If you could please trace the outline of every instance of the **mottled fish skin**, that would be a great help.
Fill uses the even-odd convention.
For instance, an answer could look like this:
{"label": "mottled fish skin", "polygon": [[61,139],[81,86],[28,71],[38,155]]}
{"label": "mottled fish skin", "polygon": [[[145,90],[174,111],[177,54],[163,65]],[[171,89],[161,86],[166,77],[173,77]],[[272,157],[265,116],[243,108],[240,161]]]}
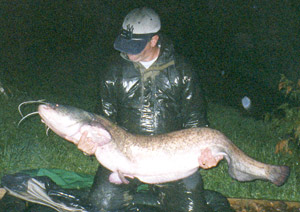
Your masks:
{"label": "mottled fish skin", "polygon": [[267,164],[257,161],[248,156],[236,146],[223,134],[219,131],[209,128],[191,128],[160,135],[150,136],[134,135],[99,115],[93,114],[77,108],[55,104],[46,103],[39,106],[39,113],[45,124],[60,136],[76,144],[77,144],[83,132],[88,131],[88,136],[97,146],[95,154],[98,161],[105,167],[113,172],[110,178],[113,183],[122,183],[129,182],[123,177],[137,178],[143,182],[151,184],[163,183],[178,180],[189,176],[198,170],[199,166],[199,159],[202,150],[209,148],[214,157],[224,156],[228,164],[230,176],[239,181],[267,180],[278,186],[283,185],[288,178],[290,172],[288,166],[279,166]]}

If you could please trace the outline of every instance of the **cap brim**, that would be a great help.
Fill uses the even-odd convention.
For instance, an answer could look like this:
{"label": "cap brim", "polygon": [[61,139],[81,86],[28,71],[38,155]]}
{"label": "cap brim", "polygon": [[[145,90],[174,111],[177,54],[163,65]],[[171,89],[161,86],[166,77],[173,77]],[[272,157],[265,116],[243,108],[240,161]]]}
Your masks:
{"label": "cap brim", "polygon": [[134,55],[141,53],[144,49],[148,41],[148,39],[144,39],[134,40],[124,38],[124,36],[119,35],[115,41],[114,44],[114,48],[119,51]]}

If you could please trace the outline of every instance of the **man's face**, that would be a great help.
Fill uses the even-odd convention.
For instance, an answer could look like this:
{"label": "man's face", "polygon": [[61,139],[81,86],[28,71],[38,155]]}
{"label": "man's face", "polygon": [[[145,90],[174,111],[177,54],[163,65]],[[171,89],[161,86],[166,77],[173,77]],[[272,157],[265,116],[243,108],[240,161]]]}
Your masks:
{"label": "man's face", "polygon": [[134,62],[138,62],[142,61],[142,62],[147,60],[151,54],[152,50],[151,52],[152,48],[150,42],[148,42],[144,49],[141,53],[135,55],[129,54],[127,54],[129,59]]}
{"label": "man's face", "polygon": [[156,45],[159,38],[158,34],[152,37],[152,38],[147,44],[141,53],[135,55],[129,54],[127,54],[128,57],[131,61],[136,62],[147,62],[152,60],[158,55],[159,51],[159,47]]}

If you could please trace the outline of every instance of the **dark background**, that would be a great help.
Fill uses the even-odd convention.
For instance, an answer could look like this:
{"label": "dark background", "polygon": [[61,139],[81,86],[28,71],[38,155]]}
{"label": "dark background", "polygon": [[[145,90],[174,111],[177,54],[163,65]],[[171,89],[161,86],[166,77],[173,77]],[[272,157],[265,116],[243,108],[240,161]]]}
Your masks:
{"label": "dark background", "polygon": [[75,105],[87,108],[83,103],[97,98],[97,84],[104,69],[104,64],[110,55],[117,53],[113,48],[113,42],[121,27],[123,19],[129,11],[137,7],[145,6],[153,8],[160,15],[162,22],[162,32],[172,39],[178,52],[190,59],[197,69],[203,85],[209,99],[224,104],[240,107],[240,99],[247,94],[254,102],[254,114],[259,115],[281,103],[283,99],[277,88],[280,78],[280,74],[284,74],[290,79],[295,80],[299,78],[300,66],[299,32],[300,12],[298,0],[272,1],[250,1],[212,0],[198,1],[194,0],[178,1],[173,0],[159,1],[118,1],[114,0],[106,1],[49,1],[20,1],[2,0],[0,4],[1,43],[0,54],[1,58],[0,73],[0,81],[7,87],[14,87],[20,92],[26,93],[33,98],[47,98],[55,102],[57,96],[66,96],[63,103],[68,103],[75,98]]}

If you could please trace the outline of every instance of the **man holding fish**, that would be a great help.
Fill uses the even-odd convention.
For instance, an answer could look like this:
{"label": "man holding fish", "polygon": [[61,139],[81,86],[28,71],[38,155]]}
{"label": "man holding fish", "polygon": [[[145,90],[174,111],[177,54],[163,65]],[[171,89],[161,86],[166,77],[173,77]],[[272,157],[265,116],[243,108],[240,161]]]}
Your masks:
{"label": "man holding fish", "polygon": [[69,106],[47,103],[39,105],[38,112],[44,123],[58,135],[75,144],[83,152],[90,155],[95,155],[100,164],[87,199],[91,205],[96,207],[96,211],[122,212],[133,211],[164,211],[181,212],[186,211],[199,212],[220,211],[225,212],[232,211],[226,198],[216,192],[204,190],[202,180],[198,171],[199,167],[207,169],[216,166],[224,157],[227,161],[229,176],[241,182],[259,180],[265,180],[281,187],[288,179],[290,171],[289,167],[285,166],[268,164],[258,161],[248,156],[241,150],[222,133],[217,130],[207,127],[205,106],[201,90],[192,70],[182,57],[175,53],[172,45],[160,33],[160,21],[158,16],[153,10],[146,8],[140,8],[132,11],[125,18],[121,33],[116,40],[114,45],[116,49],[120,51],[122,57],[117,57],[102,79],[101,92],[101,112],[102,116]]}
{"label": "man holding fish", "polygon": [[[208,123],[206,115],[206,104],[200,84],[192,67],[179,55],[175,53],[172,43],[160,33],[161,25],[160,18],[152,9],[143,7],[132,10],[124,19],[121,31],[114,44],[114,48],[122,53],[112,61],[101,83],[101,108],[100,113],[105,117],[134,134],[149,135],[156,135],[194,127],[207,127]],[[156,186],[149,186],[146,193],[150,195],[156,194],[163,197],[163,205],[169,211],[191,211],[195,212],[206,211],[214,211],[206,204],[202,179],[198,171],[185,179]],[[100,164],[96,175],[93,188],[90,195],[91,202],[99,207],[108,210],[115,209],[119,193],[124,193],[124,188],[129,189],[129,185],[119,185],[107,183],[109,172]],[[202,151],[199,161],[201,168],[210,168],[216,165],[224,156],[213,157],[209,149]],[[95,153],[95,147],[85,132],[78,143],[78,148],[87,154],[91,155]],[[106,190],[112,190],[114,194],[107,194]]]}

